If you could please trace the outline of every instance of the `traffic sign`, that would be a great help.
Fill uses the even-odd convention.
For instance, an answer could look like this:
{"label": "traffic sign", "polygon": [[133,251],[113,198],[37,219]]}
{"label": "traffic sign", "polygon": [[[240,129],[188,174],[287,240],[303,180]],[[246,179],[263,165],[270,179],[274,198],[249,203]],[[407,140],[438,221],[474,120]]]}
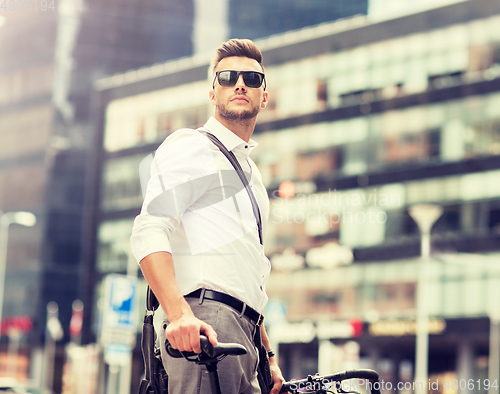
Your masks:
{"label": "traffic sign", "polygon": [[137,331],[138,301],[138,282],[137,278],[129,277],[124,275],[113,274],[106,276],[105,283],[105,291],[102,321],[101,342],[107,344],[111,342],[116,343],[123,343],[129,345],[135,344],[135,336]]}

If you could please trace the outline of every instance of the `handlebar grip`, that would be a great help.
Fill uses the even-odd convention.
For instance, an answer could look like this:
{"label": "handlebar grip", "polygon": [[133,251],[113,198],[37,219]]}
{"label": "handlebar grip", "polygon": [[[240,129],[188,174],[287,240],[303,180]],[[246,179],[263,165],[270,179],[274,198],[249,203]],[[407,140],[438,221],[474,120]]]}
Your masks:
{"label": "handlebar grip", "polygon": [[[198,356],[198,354],[194,352],[182,352],[172,347],[172,346],[167,339],[165,343],[166,346],[166,350],[169,355],[174,358],[180,358],[187,357]],[[200,344],[202,352],[210,357],[214,357],[214,348],[213,346],[205,335],[200,335]]]}
{"label": "handlebar grip", "polygon": [[200,335],[201,355],[194,352],[182,352],[172,347],[168,340],[165,341],[166,350],[169,355],[174,358],[183,358],[200,356],[212,358],[216,358],[220,356],[232,356],[242,355],[247,353],[247,349],[243,345],[236,343],[219,343],[215,346],[211,344],[208,338],[204,335]]}
{"label": "handlebar grip", "polygon": [[181,358],[186,357],[197,356],[197,353],[193,352],[182,352],[177,349],[173,348],[171,344],[170,344],[168,340],[165,341],[166,350],[169,356],[170,356],[174,358]]}

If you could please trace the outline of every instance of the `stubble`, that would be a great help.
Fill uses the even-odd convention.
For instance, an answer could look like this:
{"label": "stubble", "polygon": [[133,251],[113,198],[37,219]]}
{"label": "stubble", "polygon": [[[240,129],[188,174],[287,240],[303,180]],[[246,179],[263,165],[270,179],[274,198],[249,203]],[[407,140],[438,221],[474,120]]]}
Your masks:
{"label": "stubble", "polygon": [[246,120],[255,118],[258,114],[260,110],[260,106],[253,106],[251,109],[238,111],[230,110],[223,104],[219,104],[217,107],[219,115],[229,120],[238,121]]}

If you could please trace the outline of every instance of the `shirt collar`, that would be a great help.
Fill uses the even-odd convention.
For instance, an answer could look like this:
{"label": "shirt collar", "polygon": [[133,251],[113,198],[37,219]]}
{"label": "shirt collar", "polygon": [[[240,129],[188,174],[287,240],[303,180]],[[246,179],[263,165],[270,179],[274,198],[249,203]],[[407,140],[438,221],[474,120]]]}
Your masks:
{"label": "shirt collar", "polygon": [[255,140],[250,139],[248,143],[239,137],[230,130],[223,125],[216,119],[211,116],[205,124],[204,127],[206,129],[216,136],[224,145],[228,150],[242,154],[248,156],[251,152],[258,144]]}

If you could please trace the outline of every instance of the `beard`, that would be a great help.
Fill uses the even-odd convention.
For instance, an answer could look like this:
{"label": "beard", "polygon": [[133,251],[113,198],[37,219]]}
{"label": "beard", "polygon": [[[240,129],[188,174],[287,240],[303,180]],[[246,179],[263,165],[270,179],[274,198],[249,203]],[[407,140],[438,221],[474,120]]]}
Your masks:
{"label": "beard", "polygon": [[217,107],[218,113],[223,117],[230,120],[237,121],[252,119],[256,117],[260,110],[260,106],[255,106],[250,109],[246,110],[242,110],[236,111],[227,109],[227,107],[223,104],[218,104]]}

